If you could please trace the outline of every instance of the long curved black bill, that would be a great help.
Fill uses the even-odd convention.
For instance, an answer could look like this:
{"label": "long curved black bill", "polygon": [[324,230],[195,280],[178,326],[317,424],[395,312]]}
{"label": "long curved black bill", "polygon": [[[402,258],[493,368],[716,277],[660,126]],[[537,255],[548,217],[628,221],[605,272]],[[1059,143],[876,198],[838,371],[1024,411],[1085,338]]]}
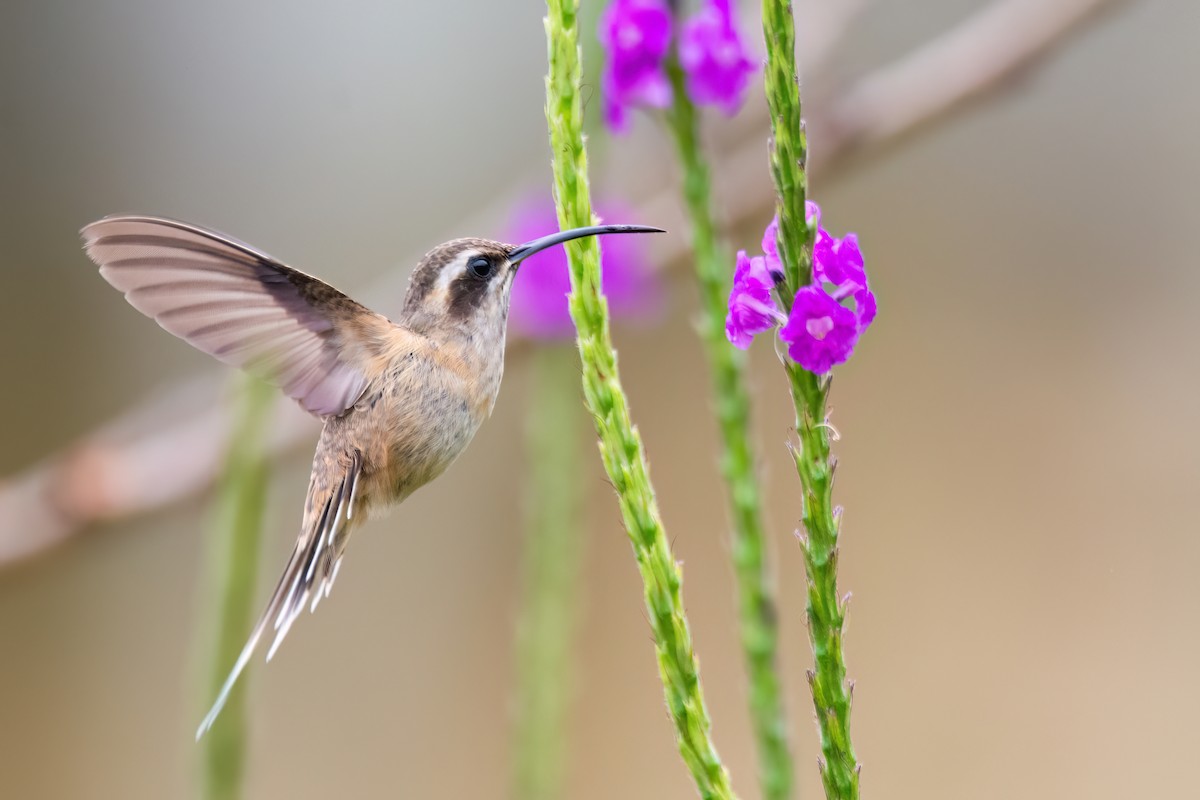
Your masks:
{"label": "long curved black bill", "polygon": [[636,225],[602,225],[577,228],[558,232],[545,236],[515,247],[509,254],[509,262],[515,266],[530,256],[549,247],[574,239],[597,235],[633,233],[657,233],[666,231],[656,227]]}

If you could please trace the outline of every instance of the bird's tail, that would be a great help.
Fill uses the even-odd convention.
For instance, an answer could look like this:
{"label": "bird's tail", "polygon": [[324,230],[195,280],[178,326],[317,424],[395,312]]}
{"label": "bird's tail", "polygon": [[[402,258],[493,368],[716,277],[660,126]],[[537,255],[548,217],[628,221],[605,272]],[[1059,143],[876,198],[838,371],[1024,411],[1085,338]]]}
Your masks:
{"label": "bird's tail", "polygon": [[269,626],[273,628],[274,637],[266,658],[270,660],[306,604],[314,611],[322,598],[328,596],[338,572],[351,529],[356,493],[362,466],[362,454],[355,450],[342,461],[340,474],[331,475],[324,469],[315,469],[310,484],[302,532],[280,580],[248,640],[233,666],[212,707],[201,723],[196,734],[197,741],[211,728],[243,670],[248,664]]}

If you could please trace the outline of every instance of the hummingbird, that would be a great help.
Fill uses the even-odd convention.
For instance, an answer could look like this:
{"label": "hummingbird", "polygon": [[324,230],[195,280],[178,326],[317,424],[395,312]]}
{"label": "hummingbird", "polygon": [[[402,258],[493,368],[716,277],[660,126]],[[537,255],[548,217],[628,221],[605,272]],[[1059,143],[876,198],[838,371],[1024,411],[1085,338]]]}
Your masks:
{"label": "hummingbird", "polygon": [[373,311],[328,284],[231,237],[200,226],[161,217],[122,215],[106,217],[82,228],[84,248],[107,282],[123,293],[130,304],[171,333],[221,361],[269,379],[323,423],[316,450],[298,538],[279,581],[197,733],[197,740],[211,727],[266,633],[270,633],[269,661],[306,605],[313,611],[334,585],[351,532],[368,515],[400,502],[444,472],[463,451],[495,404],[502,378],[510,291],[519,266],[536,252],[573,239],[604,234],[663,232],[660,228],[634,225],[598,225],[556,232],[517,246],[483,238],[456,238],[429,251],[413,268],[402,309],[395,322]]}

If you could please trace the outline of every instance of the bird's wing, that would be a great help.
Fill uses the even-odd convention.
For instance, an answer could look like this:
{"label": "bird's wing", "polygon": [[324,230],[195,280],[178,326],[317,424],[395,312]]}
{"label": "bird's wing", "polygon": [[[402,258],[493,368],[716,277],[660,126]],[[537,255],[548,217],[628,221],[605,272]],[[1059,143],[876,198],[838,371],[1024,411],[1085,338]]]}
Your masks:
{"label": "bird's wing", "polygon": [[306,409],[317,416],[339,415],[356,401],[368,382],[361,365],[354,363],[346,343],[369,323],[390,323],[324,282],[291,268],[234,239],[194,225],[161,218],[137,216],[113,216],[95,222],[82,229],[86,252],[100,267],[101,276],[122,292],[134,307],[156,320],[163,328],[223,362],[248,369],[272,380]]}
{"label": "bird's wing", "polygon": [[[313,612],[322,598],[328,596],[338,572],[349,535],[354,512],[359,480],[363,466],[363,457],[357,449],[343,456],[328,455],[336,464],[315,465],[306,506],[303,529],[281,578],[218,694],[213,705],[197,730],[197,740],[211,728],[243,670],[248,664],[269,626],[274,629],[274,638],[267,654],[267,661],[271,659],[307,603]],[[319,448],[317,458],[322,459],[325,453]]]}

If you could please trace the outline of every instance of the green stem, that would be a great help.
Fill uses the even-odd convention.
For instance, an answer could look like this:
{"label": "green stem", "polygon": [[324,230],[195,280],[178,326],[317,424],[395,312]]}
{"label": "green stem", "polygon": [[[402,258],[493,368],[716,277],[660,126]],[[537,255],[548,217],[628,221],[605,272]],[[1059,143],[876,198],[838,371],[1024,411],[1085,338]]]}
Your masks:
{"label": "green stem", "polygon": [[[673,556],[658,511],[640,436],[631,422],[627,401],[619,380],[616,355],[611,342],[607,304],[602,294],[598,241],[593,236],[566,243],[572,287],[568,305],[576,327],[582,364],[585,404],[593,416],[604,466],[615,491],[641,576],[669,715],[676,729],[679,750],[703,798],[733,799],[729,778],[711,739],[711,725],[700,685],[699,668],[682,602],[682,573]],[[548,0],[547,32],[549,63],[546,112],[550,135],[559,225],[564,228],[593,224],[588,182],[580,87],[581,70],[578,35],[578,0]]]}
{"label": "green stem", "polygon": [[571,647],[577,610],[580,549],[580,431],[583,422],[576,385],[579,368],[576,354],[568,347],[551,345],[534,349],[530,395],[526,421],[526,460],[530,468],[526,497],[527,529],[525,551],[523,600],[517,640],[518,677],[512,797],[516,800],[556,800],[562,796],[567,713],[574,687]]}
{"label": "green stem", "polygon": [[[821,739],[821,775],[828,800],[855,800],[859,795],[859,768],[850,737],[851,692],[846,680],[843,637],[846,608],[837,588],[839,514],[832,501],[834,462],[830,455],[829,429],[826,424],[829,382],[790,362],[786,362],[800,445],[793,453],[803,490],[803,524],[807,534],[801,540],[808,582],[807,616],[815,667],[809,677]],[[788,0],[763,0],[763,22],[767,53],[765,85],[772,126],[771,168],[778,195],[779,228],[778,243],[786,280],[779,293],[788,308],[797,288],[811,281],[811,248],[814,231],[805,218],[807,152],[799,90],[796,78],[794,21]]]}
{"label": "green stem", "polygon": [[[206,648],[205,703],[217,694],[249,635],[254,613],[255,589],[268,475],[263,436],[268,411],[275,394],[272,386],[248,377],[238,391],[239,408],[217,494],[206,555],[206,597],[214,598],[211,641]],[[245,680],[244,675],[212,728],[201,741],[203,765],[201,795],[208,800],[234,800],[242,796],[247,736],[244,704]]]}
{"label": "green stem", "polygon": [[813,232],[806,220],[805,206],[807,187],[807,145],[795,61],[795,37],[791,3],[786,0],[763,0],[763,26],[767,52],[765,71],[765,88],[772,124],[771,171],[778,195],[777,210],[780,221],[778,238],[779,252],[784,265],[785,285],[779,290],[788,307],[797,289],[811,281],[810,252]]}
{"label": "green stem", "polygon": [[729,345],[723,327],[731,281],[731,260],[718,243],[711,208],[710,172],[699,142],[697,111],[687,93],[681,68],[674,59],[667,65],[674,89],[674,100],[667,117],[683,172],[683,193],[691,226],[695,269],[700,297],[698,331],[706,352],[712,378],[716,412],[723,448],[721,464],[733,517],[732,555],[738,587],[741,637],[749,680],[751,716],[758,745],[763,796],[768,800],[785,800],[790,794],[793,778],[787,735],[787,723],[777,666],[778,639],[776,606],[766,564],[766,537],[751,438],[750,411],[742,353]]}
{"label": "green stem", "polygon": [[859,795],[859,767],[854,753],[849,730],[852,691],[847,683],[842,639],[847,606],[838,593],[837,578],[840,508],[835,508],[831,497],[835,462],[830,456],[826,410],[829,383],[794,364],[787,369],[794,402],[800,445],[792,452],[804,492],[802,521],[807,534],[801,541],[808,581],[807,611],[810,642],[814,651],[815,669],[808,673],[821,739],[821,771],[826,795],[831,800],[855,800]]}

